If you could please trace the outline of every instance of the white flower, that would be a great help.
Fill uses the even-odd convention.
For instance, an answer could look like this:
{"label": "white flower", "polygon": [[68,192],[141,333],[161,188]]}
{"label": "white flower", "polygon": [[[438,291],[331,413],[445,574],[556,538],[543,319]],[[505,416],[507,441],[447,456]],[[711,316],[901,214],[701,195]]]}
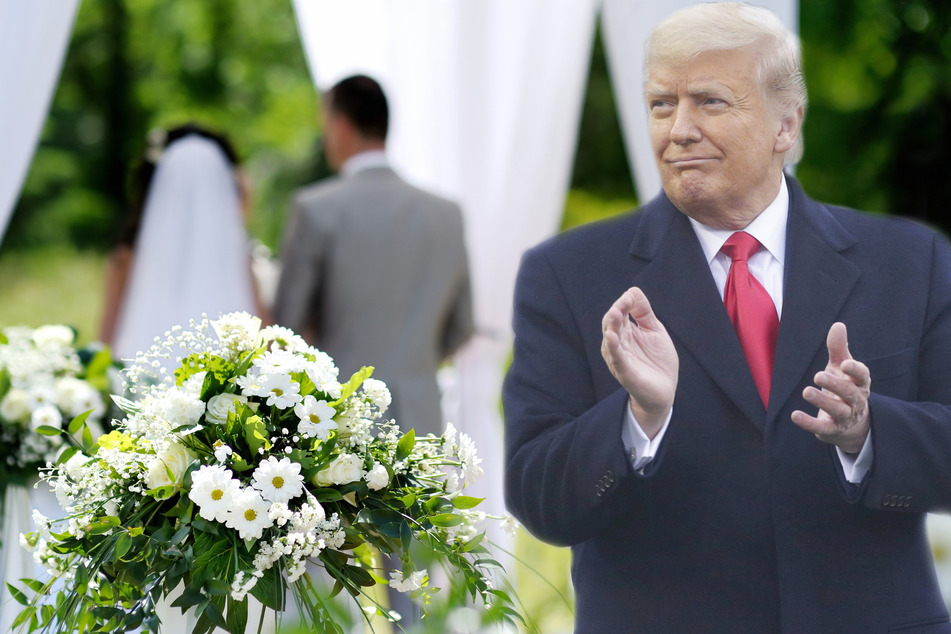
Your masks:
{"label": "white flower", "polygon": [[75,337],[74,331],[70,328],[64,325],[46,325],[37,327],[33,334],[33,340],[36,345],[41,348],[50,347],[67,347],[73,344]]}
{"label": "white flower", "polygon": [[228,459],[226,458],[234,452],[231,447],[225,444],[220,439],[215,441],[213,448],[215,457],[218,462],[223,463]]}
{"label": "white flower", "polygon": [[68,376],[58,379],[56,383],[57,397],[57,403],[63,412],[71,417],[92,410],[91,418],[100,418],[106,413],[106,408],[101,396],[90,384],[83,380],[75,377]]}
{"label": "white flower", "polygon": [[323,400],[318,401],[313,395],[304,396],[303,402],[295,406],[294,411],[301,421],[297,430],[306,438],[317,438],[322,441],[328,440],[330,430],[337,429],[337,425],[333,420],[336,411]]}
{"label": "white flower", "polygon": [[244,396],[267,396],[269,393],[268,383],[269,379],[269,375],[247,374],[236,378],[236,382],[241,389]]}
{"label": "white flower", "polygon": [[256,358],[253,363],[253,366],[259,368],[262,374],[272,374],[296,372],[302,371],[307,363],[306,359],[291,352],[286,350],[267,351],[263,356]]}
{"label": "white flower", "polygon": [[300,402],[302,397],[299,393],[300,385],[296,382],[292,381],[289,375],[285,374],[266,374],[261,376],[266,377],[266,386],[268,390],[266,404],[270,406],[275,406],[280,409],[286,409],[295,405]]}
{"label": "white flower", "polygon": [[267,343],[274,342],[285,349],[294,352],[301,352],[307,349],[307,345],[304,339],[295,333],[290,329],[280,326],[269,326],[262,329],[260,333],[260,343]]}
{"label": "white flower", "polygon": [[500,525],[501,530],[506,534],[512,537],[515,537],[517,533],[519,527],[519,523],[511,516],[505,515]]}
{"label": "white flower", "polygon": [[187,496],[199,507],[199,513],[202,518],[211,521],[226,522],[234,497],[240,490],[240,483],[234,478],[231,471],[220,465],[209,466],[205,465],[192,474],[192,487]]}
{"label": "white flower", "polygon": [[279,459],[273,456],[260,463],[252,475],[252,486],[261,492],[262,497],[266,500],[273,503],[285,503],[301,494],[304,488],[303,477],[300,473],[301,465],[286,457]]}
{"label": "white flower", "polygon": [[57,428],[61,428],[63,418],[61,413],[55,405],[43,405],[34,410],[31,415],[31,425],[34,430],[42,426],[48,426]]}
{"label": "white flower", "polygon": [[248,487],[237,492],[232,499],[232,503],[225,520],[227,526],[234,529],[238,532],[241,539],[261,539],[264,530],[272,525],[268,512],[271,504],[264,500],[260,493],[255,489]]}
{"label": "white flower", "polygon": [[379,463],[375,463],[372,469],[366,474],[365,479],[370,490],[379,490],[385,488],[389,483],[389,476],[385,467]]}
{"label": "white flower", "polygon": [[168,390],[163,396],[160,407],[163,418],[171,425],[172,429],[184,426],[192,427],[196,425],[205,410],[205,404],[197,395],[191,394],[189,390],[177,387]]}
{"label": "white flower", "polygon": [[212,326],[222,344],[231,352],[250,349],[255,347],[262,320],[245,312],[234,312],[222,316],[217,320],[211,321]]}
{"label": "white flower", "polygon": [[346,484],[360,480],[363,476],[362,461],[359,456],[352,454],[344,453],[335,458],[329,465],[314,476],[314,482],[317,486],[326,487],[334,484],[341,485]]}
{"label": "white flower", "polygon": [[223,393],[213,396],[208,402],[205,414],[205,420],[210,423],[217,424],[227,424],[229,413],[235,413],[237,403],[247,404],[248,400],[246,396],[228,393]]}
{"label": "white flower", "polygon": [[385,412],[391,403],[391,394],[384,382],[379,380],[370,378],[365,381],[362,386],[363,390],[371,401],[375,407],[377,407],[381,413]]}
{"label": "white flower", "polygon": [[398,571],[390,572],[390,578],[389,585],[398,591],[404,593],[411,593],[421,588],[428,575],[427,569],[423,569],[412,573],[409,577],[403,577],[404,572]]}
{"label": "white flower", "polygon": [[[149,465],[146,476],[146,485],[150,490],[168,486],[177,487],[181,485],[187,469],[197,456],[181,443],[171,442],[167,449],[153,459]],[[166,495],[155,495],[156,499],[166,499],[172,495],[173,491],[169,491]]]}
{"label": "white flower", "polygon": [[3,399],[0,403],[0,418],[13,422],[22,422],[26,420],[30,417],[31,411],[28,405],[28,393],[22,389],[12,388]]}

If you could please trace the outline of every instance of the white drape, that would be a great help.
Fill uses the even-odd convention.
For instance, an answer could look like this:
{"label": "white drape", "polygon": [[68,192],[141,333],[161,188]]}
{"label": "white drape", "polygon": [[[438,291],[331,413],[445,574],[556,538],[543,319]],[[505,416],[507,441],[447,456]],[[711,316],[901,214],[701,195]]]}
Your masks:
{"label": "white drape", "polygon": [[0,151],[0,241],[4,234],[40,135],[68,45],[79,0],[43,0],[39,2],[10,0],[0,3],[0,95],[0,137],[2,144]]}
{"label": "white drape", "polygon": [[[647,135],[647,113],[643,98],[645,43],[648,34],[655,24],[675,11],[693,4],[697,4],[697,0],[667,0],[661,3],[654,0],[603,0],[602,24],[607,61],[633,177],[640,200],[645,203],[660,192],[661,186]],[[798,32],[798,0],[756,0],[754,4],[771,10],[794,32]]]}
{"label": "white drape", "polygon": [[568,184],[596,16],[597,0],[519,0],[295,0],[295,8],[305,49],[317,87],[323,91],[348,73],[363,72],[380,80],[391,104],[391,126],[387,152],[396,169],[409,180],[459,201],[465,214],[478,335],[458,358],[447,418],[476,440],[486,475],[475,486],[474,494],[488,497],[484,510],[502,513],[502,452],[499,392],[510,341],[511,296],[519,257],[526,248],[557,231]]}

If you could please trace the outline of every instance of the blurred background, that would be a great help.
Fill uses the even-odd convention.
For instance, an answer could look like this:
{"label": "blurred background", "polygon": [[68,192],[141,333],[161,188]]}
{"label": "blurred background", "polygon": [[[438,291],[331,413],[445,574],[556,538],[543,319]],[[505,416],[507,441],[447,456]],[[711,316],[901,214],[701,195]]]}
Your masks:
{"label": "blurred background", "polygon": [[[96,339],[102,310],[105,255],[131,207],[129,176],[151,130],[197,119],[229,134],[243,160],[253,199],[249,231],[276,252],[291,190],[329,174],[320,149],[319,99],[308,71],[291,0],[236,2],[225,0],[83,0],[42,137],[0,248],[0,325],[65,322],[79,329],[80,344]],[[810,101],[805,124],[805,156],[795,172],[806,190],[819,200],[881,213],[908,216],[948,232],[951,228],[951,179],[944,172],[951,163],[951,14],[942,0],[800,0],[800,29]],[[639,203],[624,148],[600,33],[595,36],[569,192],[564,207],[562,229],[624,211]],[[567,578],[568,551],[550,549],[521,537],[519,556],[534,563],[539,573],[521,567],[517,574],[535,589],[523,596],[546,632],[570,631],[570,590]],[[936,558],[947,560],[950,540],[936,545]]]}

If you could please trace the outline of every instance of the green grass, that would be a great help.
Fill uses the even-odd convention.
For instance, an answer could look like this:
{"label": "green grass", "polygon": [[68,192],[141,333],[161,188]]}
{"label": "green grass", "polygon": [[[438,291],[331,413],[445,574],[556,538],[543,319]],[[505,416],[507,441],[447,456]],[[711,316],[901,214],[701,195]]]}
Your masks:
{"label": "green grass", "polygon": [[45,324],[60,323],[74,327],[78,332],[78,344],[83,345],[97,339],[103,306],[105,255],[92,252],[81,252],[69,248],[60,247],[25,251],[8,251],[0,254],[0,326],[24,325],[34,327]]}

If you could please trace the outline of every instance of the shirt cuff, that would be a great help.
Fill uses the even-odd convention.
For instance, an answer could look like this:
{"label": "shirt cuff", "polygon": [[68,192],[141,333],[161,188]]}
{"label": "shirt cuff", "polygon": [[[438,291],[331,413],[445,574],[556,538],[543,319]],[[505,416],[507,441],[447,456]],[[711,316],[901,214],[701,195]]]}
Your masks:
{"label": "shirt cuff", "polygon": [[846,479],[849,483],[856,484],[861,483],[865,476],[871,468],[873,459],[873,451],[871,437],[871,431],[870,429],[866,440],[862,448],[858,454],[849,454],[836,447],[836,451]]}
{"label": "shirt cuff", "polygon": [[672,409],[662,427],[653,439],[648,438],[631,411],[630,406],[626,404],[624,424],[622,428],[622,441],[629,459],[635,471],[639,472],[653,460],[672,418]]}

